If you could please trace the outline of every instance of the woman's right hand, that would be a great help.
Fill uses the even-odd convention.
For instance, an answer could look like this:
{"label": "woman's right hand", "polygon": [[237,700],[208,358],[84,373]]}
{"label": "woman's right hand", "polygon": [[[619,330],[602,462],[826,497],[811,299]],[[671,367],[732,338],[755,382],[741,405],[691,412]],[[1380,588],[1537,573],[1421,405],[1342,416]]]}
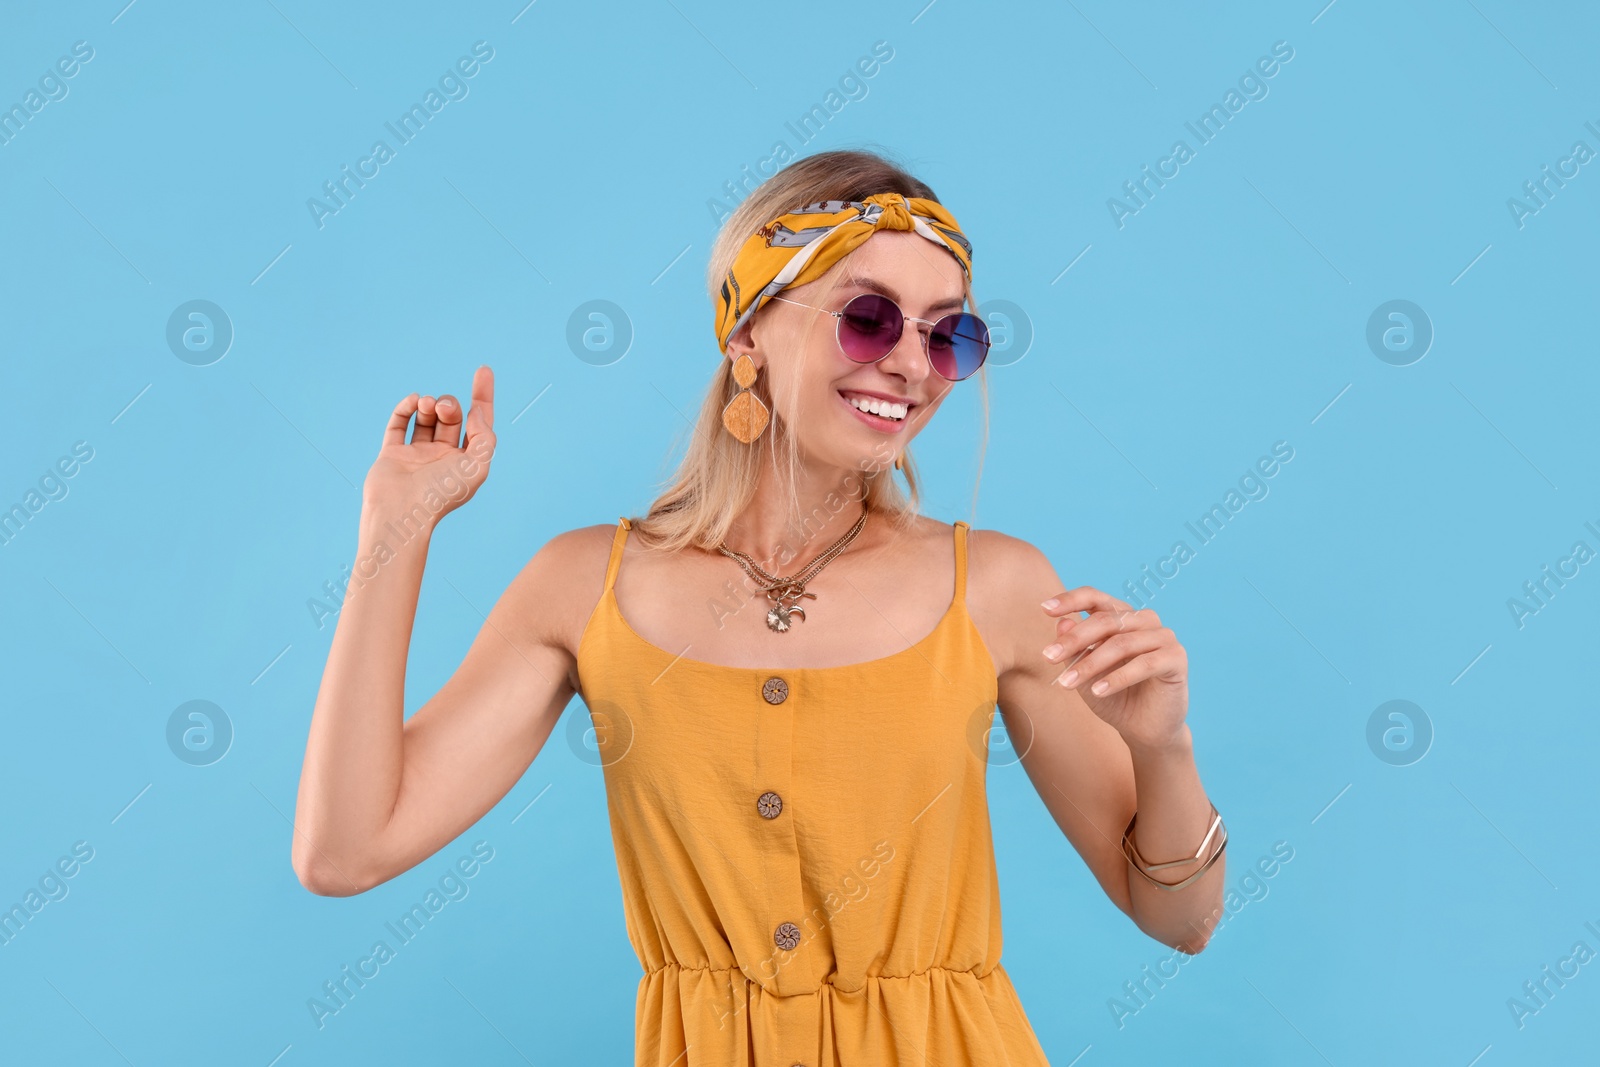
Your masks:
{"label": "woman's right hand", "polygon": [[[426,563],[426,533],[443,514],[467,500],[484,481],[495,442],[492,426],[493,374],[487,366],[474,374],[470,413],[451,397],[409,396],[394,408],[380,452],[366,478],[356,561],[344,596],[311,718],[295,811],[291,863],[302,884],[319,895],[346,896],[365,891],[413,868],[470,828],[512,789],[539,753],[576,689],[575,635],[596,597],[612,531],[604,525],[563,534],[537,552],[491,610],[457,670],[434,695],[407,717],[407,661]],[[405,439],[413,415],[418,423],[409,444]]]}
{"label": "woman's right hand", "polygon": [[[493,431],[493,372],[486,364],[475,371],[471,392],[471,407],[465,418],[465,443],[462,442],[463,416],[460,404],[453,395],[430,396],[414,393],[401,400],[390,416],[378,457],[367,474],[363,489],[364,508],[381,515],[414,514],[415,507],[422,506],[432,525],[471,498],[486,479],[496,440]],[[405,434],[414,414],[416,424],[409,444]]]}

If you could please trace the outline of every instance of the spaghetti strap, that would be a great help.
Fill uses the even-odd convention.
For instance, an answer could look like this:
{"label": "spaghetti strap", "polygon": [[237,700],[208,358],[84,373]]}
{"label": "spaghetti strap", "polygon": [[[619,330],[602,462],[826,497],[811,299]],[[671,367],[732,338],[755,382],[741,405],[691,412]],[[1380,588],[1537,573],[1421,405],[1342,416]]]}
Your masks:
{"label": "spaghetti strap", "polygon": [[958,520],[954,524],[955,546],[955,583],[954,600],[964,605],[965,601],[967,561],[967,532],[969,528],[968,523]]}
{"label": "spaghetti strap", "polygon": [[620,517],[619,521],[613,540],[606,573],[603,592],[612,590],[621,562],[623,546],[626,540],[628,530],[631,528],[631,522],[625,517]]}

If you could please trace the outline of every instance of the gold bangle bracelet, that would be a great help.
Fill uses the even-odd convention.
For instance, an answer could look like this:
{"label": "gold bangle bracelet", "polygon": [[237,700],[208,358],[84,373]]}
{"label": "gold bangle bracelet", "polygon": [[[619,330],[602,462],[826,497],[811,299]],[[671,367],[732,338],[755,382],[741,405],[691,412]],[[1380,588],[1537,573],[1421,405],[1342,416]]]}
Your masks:
{"label": "gold bangle bracelet", "polygon": [[[1213,818],[1203,840],[1193,856],[1161,863],[1150,863],[1139,854],[1135,844],[1134,853],[1143,869],[1151,871],[1169,868],[1199,861],[1211,839],[1221,825],[1221,818],[1214,805],[1210,805]],[[1125,834],[1130,836],[1138,813],[1135,812]]]}
{"label": "gold bangle bracelet", "polygon": [[[1213,803],[1211,807],[1213,818],[1204,839],[1193,857],[1156,864],[1149,864],[1140,856],[1132,838],[1132,834],[1137,818],[1137,811],[1132,817],[1122,837],[1122,851],[1129,863],[1151,883],[1165,890],[1177,890],[1190,884],[1203,875],[1224,851],[1227,843],[1227,831]],[[1197,870],[1177,883],[1166,883],[1154,878],[1149,871],[1198,862],[1207,845],[1220,829],[1220,836],[1214,849]]]}

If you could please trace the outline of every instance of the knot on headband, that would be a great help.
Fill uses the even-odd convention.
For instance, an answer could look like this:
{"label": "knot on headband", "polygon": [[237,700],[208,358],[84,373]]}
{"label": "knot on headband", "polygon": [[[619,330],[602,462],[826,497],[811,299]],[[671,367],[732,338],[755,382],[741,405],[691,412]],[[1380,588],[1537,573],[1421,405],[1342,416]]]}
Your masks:
{"label": "knot on headband", "polygon": [[773,219],[746,240],[736,257],[719,292],[715,324],[720,350],[725,352],[729,338],[775,294],[790,286],[803,285],[820,277],[833,265],[879,230],[909,231],[933,241],[954,255],[968,279],[971,275],[971,245],[948,210],[934,200],[891,193],[870,195],[863,201],[826,201],[809,204]]}

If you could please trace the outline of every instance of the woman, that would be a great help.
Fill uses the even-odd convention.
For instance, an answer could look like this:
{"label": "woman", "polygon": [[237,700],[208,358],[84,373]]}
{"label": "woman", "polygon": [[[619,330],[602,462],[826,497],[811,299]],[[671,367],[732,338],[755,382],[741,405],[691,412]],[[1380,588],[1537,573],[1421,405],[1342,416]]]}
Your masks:
{"label": "woman", "polygon": [[410,631],[432,526],[483,484],[493,446],[493,377],[477,370],[469,413],[451,396],[407,396],[395,409],[365,487],[357,572],[342,610],[312,720],[298,802],[292,862],[303,884],[321,895],[359,894],[428,858],[495,806],[532,763],[573,694],[581,694],[596,727],[630,939],[646,971],[637,991],[637,1065],[1043,1064],[1047,1062],[1000,960],[1001,917],[984,784],[995,703],[1041,798],[1113,902],[1156,940],[1198,953],[1221,912],[1225,831],[1199,780],[1187,725],[1186,654],[1157,617],[1086,585],[1067,591],[1044,556],[1024,540],[920,517],[907,448],[958,382],[981,375],[988,330],[971,312],[970,243],[928,186],[870,152],[827,152],[796,161],[753,192],[727,221],[711,255],[709,285],[722,357],[677,478],[642,517],[568,531],[545,544],[509,586],[453,677],[407,721],[402,692]]}

